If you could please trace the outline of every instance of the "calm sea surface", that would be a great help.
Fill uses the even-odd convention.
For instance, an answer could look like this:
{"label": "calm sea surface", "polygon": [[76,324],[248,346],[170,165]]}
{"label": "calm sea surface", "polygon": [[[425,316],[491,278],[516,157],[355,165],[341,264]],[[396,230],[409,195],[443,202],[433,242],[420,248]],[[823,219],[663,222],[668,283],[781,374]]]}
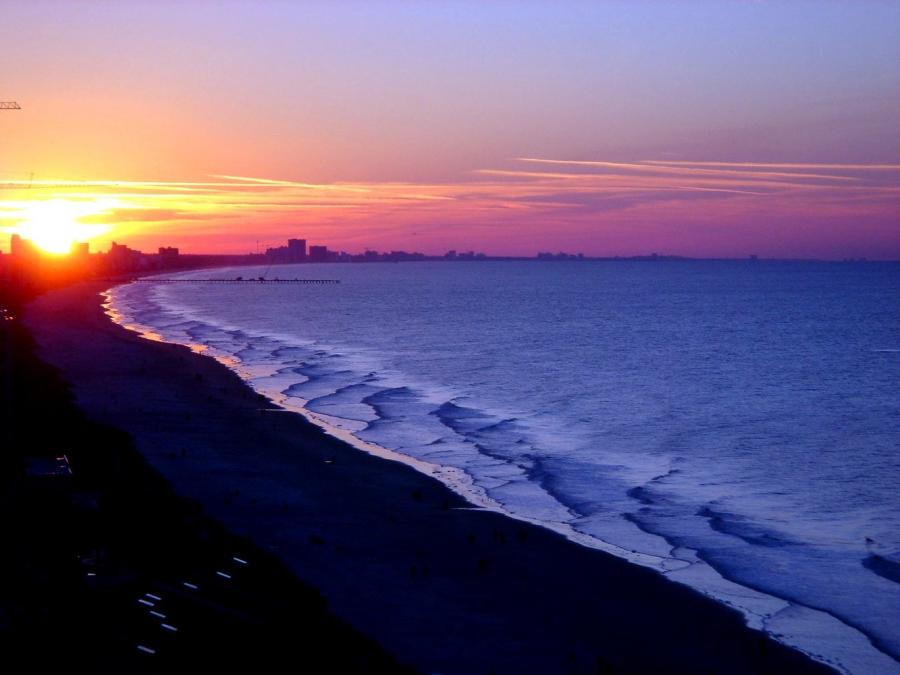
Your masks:
{"label": "calm sea surface", "polygon": [[900,265],[749,262],[490,262],[280,266],[192,272],[184,277],[340,278],[339,285],[126,285],[111,291],[111,304],[125,324],[152,331],[168,341],[205,346],[265,394],[355,438],[361,446],[397,452],[481,504],[550,526],[583,543],[614,552],[741,609],[749,623],[850,673],[900,672]]}

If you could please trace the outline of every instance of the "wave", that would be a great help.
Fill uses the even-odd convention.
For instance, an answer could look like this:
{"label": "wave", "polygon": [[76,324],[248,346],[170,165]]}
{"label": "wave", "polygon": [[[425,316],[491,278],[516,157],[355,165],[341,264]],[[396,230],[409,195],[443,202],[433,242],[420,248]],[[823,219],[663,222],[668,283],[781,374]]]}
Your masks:
{"label": "wave", "polygon": [[718,512],[707,505],[698,511],[698,515],[708,519],[710,527],[714,530],[736,537],[753,546],[773,547],[777,548],[802,545],[802,542],[787,537],[784,533],[763,527],[738,514],[722,512]]}
{"label": "wave", "polygon": [[[149,337],[185,345],[221,361],[242,376],[254,389],[364,450],[404,462],[439,479],[474,504],[552,529],[575,541],[651,568],[743,612],[748,624],[845,672],[900,672],[896,658],[900,646],[869,638],[871,628],[832,610],[817,609],[805,594],[759,583],[752,566],[774,564],[760,551],[784,549],[816,553],[786,533],[765,527],[715,502],[686,499],[678,454],[664,458],[607,452],[603,462],[579,460],[577,453],[557,452],[548,440],[561,432],[552,423],[479,405],[469,392],[455,391],[391,371],[376,355],[342,345],[331,345],[290,335],[265,334],[229,324],[163,297],[151,285],[119,285],[107,293],[107,308],[114,320]],[[897,582],[897,563],[872,555],[861,564],[886,582]],[[713,537],[740,541],[747,565],[716,552]],[[844,646],[841,650],[821,643],[819,633]],[[875,642],[881,653],[860,647]]]}
{"label": "wave", "polygon": [[862,560],[862,565],[867,569],[884,578],[894,582],[900,584],[900,562],[892,560],[886,557],[876,554],[871,554]]}

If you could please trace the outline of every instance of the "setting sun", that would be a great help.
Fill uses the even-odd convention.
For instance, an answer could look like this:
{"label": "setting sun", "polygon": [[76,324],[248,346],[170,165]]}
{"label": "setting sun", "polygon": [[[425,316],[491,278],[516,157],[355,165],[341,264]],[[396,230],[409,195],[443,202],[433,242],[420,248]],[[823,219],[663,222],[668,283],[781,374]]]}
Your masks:
{"label": "setting sun", "polygon": [[94,204],[84,204],[61,199],[55,199],[46,201],[29,203],[23,207],[22,222],[18,229],[20,234],[46,252],[59,255],[68,253],[76,242],[83,241],[99,235],[109,230],[109,226],[105,225],[80,223],[78,218],[100,212],[104,208]]}

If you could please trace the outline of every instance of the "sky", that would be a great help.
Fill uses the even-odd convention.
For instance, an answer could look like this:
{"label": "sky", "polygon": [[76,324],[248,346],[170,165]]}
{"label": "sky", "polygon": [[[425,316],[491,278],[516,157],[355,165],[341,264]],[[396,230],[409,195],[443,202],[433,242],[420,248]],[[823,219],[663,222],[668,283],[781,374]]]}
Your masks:
{"label": "sky", "polygon": [[176,2],[1,1],[0,6],[0,100],[16,100],[22,110],[0,112],[0,249],[8,250],[7,234],[55,228],[104,250],[113,239],[147,251],[169,244],[190,252],[250,252],[299,237],[340,250],[414,250],[438,255],[449,249],[516,255],[562,250],[600,256],[656,253],[705,257],[900,258],[900,3],[895,0],[677,0],[578,2],[479,1]]}

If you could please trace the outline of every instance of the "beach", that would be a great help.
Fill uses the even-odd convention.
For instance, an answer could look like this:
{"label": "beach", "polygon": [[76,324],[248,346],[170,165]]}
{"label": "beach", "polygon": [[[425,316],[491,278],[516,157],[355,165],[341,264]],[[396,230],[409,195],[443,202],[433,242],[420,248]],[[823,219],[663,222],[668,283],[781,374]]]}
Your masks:
{"label": "beach", "polygon": [[144,339],[112,322],[101,307],[104,283],[90,282],[47,293],[29,305],[24,318],[39,347],[39,354],[68,380],[76,401],[89,418],[129,433],[137,449],[180,495],[198,503],[209,516],[283,562],[301,580],[317,588],[334,613],[419,672],[468,673],[645,672],[830,672],[827,668],[745,626],[739,614],[657,574],[604,553],[581,547],[550,531],[471,506],[440,483],[404,465],[368,455],[328,435],[296,414],[281,410],[254,392],[225,366],[182,347]]}

